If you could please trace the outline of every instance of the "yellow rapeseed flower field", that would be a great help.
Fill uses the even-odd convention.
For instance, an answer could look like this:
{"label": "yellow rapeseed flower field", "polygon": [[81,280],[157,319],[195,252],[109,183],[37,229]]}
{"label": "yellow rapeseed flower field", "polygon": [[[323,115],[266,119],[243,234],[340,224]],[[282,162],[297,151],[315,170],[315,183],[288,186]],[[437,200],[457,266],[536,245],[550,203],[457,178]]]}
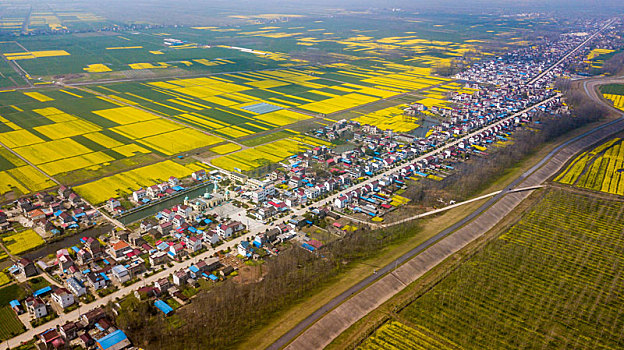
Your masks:
{"label": "yellow rapeseed flower field", "polygon": [[33,129],[53,140],[76,136],[101,130],[101,127],[85,120],[70,120],[63,122],[41,126],[33,128]]}
{"label": "yellow rapeseed flower field", "polygon": [[621,110],[624,110],[624,96],[622,95],[608,94],[603,94],[604,97],[612,101],[614,106],[615,107]]}
{"label": "yellow rapeseed flower field", "polygon": [[263,145],[243,150],[239,152],[233,153],[213,159],[211,163],[216,166],[231,171],[238,169],[242,171],[248,171],[270,163],[275,163],[295,154],[312,147],[290,139],[285,139],[276,141]]}
{"label": "yellow rapeseed flower field", "polygon": [[162,162],[146,166],[97,180],[74,188],[76,192],[87,200],[92,203],[101,203],[112,197],[117,197],[128,194],[140,188],[150,186],[165,181],[171,176],[175,176],[180,178],[185,177],[198,170],[206,168],[198,163],[192,163],[185,166],[170,160]]}
{"label": "yellow rapeseed flower field", "polygon": [[73,157],[79,155],[92,152],[88,148],[70,138],[66,138],[57,140],[20,147],[16,148],[13,150],[34,164],[41,164],[65,158]]}
{"label": "yellow rapeseed flower field", "polygon": [[186,128],[188,129],[181,129],[148,137],[136,141],[155,150],[167,155],[171,155],[191,150],[216,144],[224,140],[215,136],[204,134],[196,130]]}
{"label": "yellow rapeseed flower field", "polygon": [[142,121],[150,120],[159,118],[158,116],[132,107],[121,107],[115,108],[93,111],[94,114],[98,115],[114,122],[122,125],[134,123]]}
{"label": "yellow rapeseed flower field", "polygon": [[45,102],[51,101],[55,100],[41,93],[37,92],[26,92],[23,94],[34,99],[40,102]]}
{"label": "yellow rapeseed flower field", "polygon": [[122,146],[124,145],[120,142],[110,137],[105,135],[98,132],[94,132],[94,133],[85,134],[82,136],[104,147],[109,148],[113,148]]}
{"label": "yellow rapeseed flower field", "polygon": [[71,54],[63,50],[48,50],[46,51],[31,51],[27,52],[9,53],[5,53],[4,55],[7,60],[15,60],[30,59],[48,57],[67,56]]}
{"label": "yellow rapeseed flower field", "polygon": [[225,154],[237,151],[241,149],[241,146],[238,145],[233,143],[228,143],[221,145],[210,148],[210,152],[211,151],[218,154]]}
{"label": "yellow rapeseed flower field", "polygon": [[15,187],[22,193],[26,193],[29,191],[22,184],[15,179],[6,171],[2,171],[0,174],[0,195],[1,195],[10,191]]}
{"label": "yellow rapeseed flower field", "polygon": [[109,67],[103,64],[91,64],[84,68],[83,69],[84,71],[92,73],[109,72],[113,70],[109,68]]}
{"label": "yellow rapeseed flower field", "polygon": [[44,142],[44,140],[24,129],[0,133],[0,141],[8,147],[11,148],[30,145],[38,143]]}
{"label": "yellow rapeseed flower field", "polygon": [[7,171],[11,176],[18,180],[28,188],[32,192],[38,191],[52,187],[56,185],[54,182],[44,175],[42,174],[33,167],[27,165],[25,166],[21,166]]}
{"label": "yellow rapeseed flower field", "polygon": [[[49,175],[53,176],[58,174],[86,168],[90,168],[94,170],[100,166],[94,167],[94,166],[114,161],[114,158],[102,152],[93,152],[68,158],[61,159],[43,164],[39,165],[38,167]],[[129,146],[135,146],[134,144]]]}
{"label": "yellow rapeseed flower field", "polygon": [[2,239],[4,246],[8,249],[10,253],[16,255],[43,245],[45,242],[36,232],[31,229],[24,231],[7,236]]}

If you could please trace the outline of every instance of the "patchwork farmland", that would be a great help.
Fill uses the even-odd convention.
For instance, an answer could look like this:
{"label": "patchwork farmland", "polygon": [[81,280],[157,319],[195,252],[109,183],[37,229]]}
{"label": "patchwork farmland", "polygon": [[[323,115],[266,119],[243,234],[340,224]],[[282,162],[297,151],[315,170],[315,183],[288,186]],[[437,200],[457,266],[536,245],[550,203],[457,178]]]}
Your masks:
{"label": "patchwork farmland", "polygon": [[[209,160],[213,166],[232,171],[252,171],[268,164],[275,163],[306,149],[328,143],[308,137],[298,137],[299,132],[288,129],[298,124],[304,128],[318,124],[324,125],[323,119],[333,115],[340,117],[351,110],[357,121],[400,132],[408,132],[420,126],[417,117],[407,121],[403,116],[404,101],[416,100],[424,105],[445,107],[444,93],[462,88],[448,79],[430,76],[430,70],[376,59],[375,64],[383,66],[382,70],[346,64],[329,64],[309,67],[222,74],[209,77],[168,79],[159,81],[93,84],[86,88],[67,87],[32,91],[6,91],[2,93],[0,141],[5,147],[0,150],[0,178],[4,179],[0,192],[23,194],[51,187],[56,183],[80,184],[105,175],[102,179],[77,186],[77,191],[88,200],[98,203],[171,176],[188,176],[191,172],[203,167],[197,164],[188,166],[164,161],[176,155],[196,150],[207,150],[218,156]],[[36,60],[40,57],[67,57],[65,50],[7,53],[6,58],[18,61]],[[158,167],[158,175],[141,180],[132,172],[148,170],[150,166]],[[373,109],[378,104],[391,105],[370,113],[356,112],[362,108]],[[109,51],[135,50],[131,47],[108,47]],[[422,95],[401,97],[415,90],[422,90]],[[144,165],[142,169],[123,171]]]}
{"label": "patchwork farmland", "polygon": [[[198,169],[212,166],[228,170],[253,171],[326,142],[298,136],[300,132],[344,117],[394,132],[411,132],[424,124],[416,118],[405,119],[401,112],[411,101],[442,108],[447,106],[446,97],[449,92],[463,89],[460,84],[433,74],[432,69],[466,53],[482,50],[481,41],[461,37],[424,40],[417,33],[429,33],[430,25],[413,24],[411,29],[383,30],[373,34],[363,30],[370,24],[363,21],[346,25],[332,21],[317,22],[295,16],[301,26],[278,23],[273,26],[260,25],[249,18],[239,17],[246,23],[238,28],[210,26],[145,30],[97,35],[97,41],[88,35],[73,35],[18,37],[0,42],[0,52],[4,59],[0,66],[0,128],[0,193],[6,199],[64,184],[76,185],[78,193],[95,204],[173,175],[186,176]],[[62,30],[84,23],[103,23],[104,19],[85,12],[58,11],[53,13],[35,10],[31,22],[33,30]],[[300,51],[312,52],[318,48],[327,49],[330,62],[317,62]],[[390,60],[377,53],[388,50],[420,53]],[[189,156],[192,152],[202,155],[199,162],[178,162],[177,155]],[[27,83],[48,88],[15,91],[9,88]],[[6,29],[15,30],[20,22],[16,19],[5,21]],[[69,85],[50,87],[53,79],[68,81]],[[258,43],[249,48],[239,43],[250,39]],[[185,77],[196,73],[209,74],[201,77]],[[107,79],[125,81],[105,83]],[[87,85],[71,87],[73,82]],[[510,25],[505,20],[500,29]],[[490,40],[500,40],[489,33]],[[363,29],[353,32],[353,26]]]}
{"label": "patchwork farmland", "polygon": [[162,118],[158,115],[124,105],[112,99],[73,89],[61,89],[32,92],[6,92],[2,94],[0,143],[5,146],[0,153],[0,176],[3,180],[2,193],[12,189],[22,193],[36,191],[53,186],[53,181],[33,168],[35,166],[51,177],[65,183],[73,183],[90,179],[106,173],[119,171],[148,162],[157,162],[171,155],[221,143],[221,138],[206,134]]}

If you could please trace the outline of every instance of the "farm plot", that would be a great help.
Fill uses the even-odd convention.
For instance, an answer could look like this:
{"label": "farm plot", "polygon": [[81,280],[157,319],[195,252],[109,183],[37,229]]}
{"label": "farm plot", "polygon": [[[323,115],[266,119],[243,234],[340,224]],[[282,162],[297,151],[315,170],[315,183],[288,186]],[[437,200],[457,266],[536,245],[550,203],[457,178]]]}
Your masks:
{"label": "farm plot", "polygon": [[7,184],[18,188],[23,193],[33,192],[49,188],[55,186],[54,182],[31,166],[26,165],[14,168],[7,171],[6,174],[10,175],[15,181]]}
{"label": "farm plot", "polygon": [[140,188],[150,186],[165,181],[172,176],[181,178],[188,176],[192,173],[206,167],[198,163],[194,163],[182,165],[170,160],[169,160],[102,178],[97,180],[74,188],[77,193],[92,203],[97,204],[101,203],[112,197],[120,197]]}
{"label": "farm plot", "polygon": [[375,126],[382,130],[386,130],[390,129],[396,132],[401,133],[410,131],[419,127],[419,125],[412,120],[417,120],[417,118],[409,118],[403,115],[403,109],[408,106],[403,105],[401,106],[396,106],[387,108],[371,113],[365,114],[353,120],[365,125],[370,125]]}
{"label": "farm plot", "polygon": [[[155,35],[98,35],[93,32],[93,36],[67,34],[62,36],[47,36],[44,41],[41,37],[20,37],[17,42],[5,42],[0,45],[0,49],[10,48],[11,51],[1,50],[7,59],[17,61],[31,76],[51,76],[72,73],[89,73],[95,75],[120,76],[113,73],[135,69],[146,69],[162,67],[168,67],[187,70],[210,72],[239,69],[261,67],[260,62],[276,67],[278,65],[265,59],[233,50],[215,47],[209,49],[200,47],[196,44],[173,48],[163,48],[163,38]],[[164,65],[158,63],[163,61]]]}
{"label": "farm plot", "polygon": [[11,254],[18,255],[22,253],[31,249],[37,248],[45,243],[43,239],[34,231],[29,229],[21,232],[15,233],[11,235],[3,237],[2,239],[4,246],[8,249]]}
{"label": "farm plot", "polygon": [[424,332],[395,321],[391,321],[383,325],[358,348],[360,350],[372,350],[383,349],[387,350],[414,349],[429,349],[433,350],[442,349],[460,349],[460,347],[447,340],[440,337],[433,338]]}
{"label": "farm plot", "polygon": [[227,143],[222,145],[221,145],[210,148],[210,152],[211,151],[217,154],[225,154],[237,151],[241,149],[241,146],[231,143]]}
{"label": "farm plot", "polygon": [[8,306],[2,306],[0,309],[0,341],[4,341],[24,332],[25,328],[21,322],[17,317],[14,311]]}
{"label": "farm plot", "polygon": [[216,166],[231,171],[249,171],[273,163],[277,163],[290,156],[311,148],[311,147],[295,140],[289,139],[283,139],[259,146],[213,159],[211,163]]}
{"label": "farm plot", "polygon": [[[621,332],[623,326],[624,284],[620,272],[624,264],[624,257],[620,253],[624,247],[622,232],[624,228],[624,205],[619,202],[605,200],[560,190],[552,190],[516,224],[501,236],[489,243],[466,262],[400,312],[402,318],[427,329],[435,340],[448,339],[466,349],[569,348],[595,349],[600,348],[623,348],[624,342]],[[397,347],[407,344],[408,339],[399,341]]]}
{"label": "farm plot", "polygon": [[[225,74],[218,77],[190,78],[161,81],[143,84],[131,83],[115,84],[105,87],[100,87],[100,91],[114,92],[116,97],[139,103],[146,108],[169,116],[189,124],[232,139],[248,136],[258,132],[265,131],[310,119],[315,114],[325,114],[338,112],[375,102],[398,95],[405,90],[401,90],[380,85],[378,81],[366,81],[371,77],[380,77],[374,74],[358,76],[363,85],[330,80],[322,78],[325,73],[321,68],[313,71],[294,69]],[[407,80],[414,80],[415,75],[405,74],[385,78],[387,83],[403,84]],[[443,81],[420,77],[423,81],[418,87],[429,86]],[[406,68],[401,66],[388,68],[402,73]],[[387,122],[398,127],[400,123],[397,119]]]}
{"label": "farm plot", "polygon": [[609,100],[613,102],[614,107],[615,107],[621,110],[624,110],[624,95],[610,94],[603,94],[604,97]]}
{"label": "farm plot", "polygon": [[590,151],[582,153],[573,160],[554,180],[558,182],[575,186],[613,194],[624,195],[624,146],[621,138],[614,138],[596,147]]}

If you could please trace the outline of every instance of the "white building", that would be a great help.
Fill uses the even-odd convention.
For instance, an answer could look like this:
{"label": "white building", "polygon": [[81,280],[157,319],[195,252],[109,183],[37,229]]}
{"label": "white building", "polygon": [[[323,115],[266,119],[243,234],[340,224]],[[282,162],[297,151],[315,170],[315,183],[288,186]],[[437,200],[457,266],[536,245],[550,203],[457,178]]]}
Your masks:
{"label": "white building", "polygon": [[31,315],[38,319],[44,317],[48,314],[46,305],[42,300],[41,298],[37,297],[30,297],[26,299],[26,303],[27,309]]}
{"label": "white building", "polygon": [[138,190],[133,192],[133,197],[134,201],[138,202],[140,201],[147,196],[147,194],[146,190],[142,189],[140,189]]}
{"label": "white building", "polygon": [[263,202],[265,201],[276,193],[275,187],[273,185],[269,185],[262,188],[260,188],[251,193],[251,198],[254,203],[258,203]]}
{"label": "white building", "polygon": [[82,296],[82,295],[86,294],[86,289],[82,282],[75,278],[76,277],[72,277],[67,280],[68,289],[72,292],[72,293],[78,297]]}
{"label": "white building", "polygon": [[51,297],[54,302],[55,302],[64,309],[74,304],[74,295],[68,290],[64,288],[58,288],[52,293]]}
{"label": "white building", "polygon": [[123,283],[130,280],[131,278],[129,271],[122,265],[115,265],[111,270],[114,277],[121,283]]}

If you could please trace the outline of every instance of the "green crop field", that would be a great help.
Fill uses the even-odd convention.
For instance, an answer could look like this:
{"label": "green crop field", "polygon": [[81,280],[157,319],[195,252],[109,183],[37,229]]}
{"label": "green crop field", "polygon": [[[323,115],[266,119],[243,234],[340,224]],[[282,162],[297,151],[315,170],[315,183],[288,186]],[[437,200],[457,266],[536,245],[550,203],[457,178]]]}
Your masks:
{"label": "green crop field", "polygon": [[0,307],[0,340],[2,341],[13,337],[24,332],[25,328],[23,324],[20,322],[15,313],[9,306]]}
{"label": "green crop field", "polygon": [[609,85],[604,85],[600,87],[600,91],[604,94],[624,95],[624,84],[607,84]]}
{"label": "green crop field", "polygon": [[8,305],[10,301],[15,299],[20,300],[26,297],[26,293],[24,289],[20,285],[16,284],[13,284],[0,288],[0,305]]}
{"label": "green crop field", "polygon": [[0,60],[0,88],[5,88],[17,86],[21,86],[25,84],[25,82],[9,65],[9,64],[2,60]]}
{"label": "green crop field", "polygon": [[461,265],[430,290],[403,309],[398,315],[405,324],[425,336],[389,335],[387,329],[395,326],[382,327],[361,345],[363,349],[379,349],[380,340],[390,342],[393,346],[384,348],[430,348],[433,341],[453,349],[453,344],[466,349],[537,349],[576,349],[623,348],[624,338],[621,332],[624,326],[624,282],[621,274],[624,258],[620,253],[624,247],[624,204],[572,193],[562,190],[552,190],[516,224],[501,236],[489,243],[474,256]]}

